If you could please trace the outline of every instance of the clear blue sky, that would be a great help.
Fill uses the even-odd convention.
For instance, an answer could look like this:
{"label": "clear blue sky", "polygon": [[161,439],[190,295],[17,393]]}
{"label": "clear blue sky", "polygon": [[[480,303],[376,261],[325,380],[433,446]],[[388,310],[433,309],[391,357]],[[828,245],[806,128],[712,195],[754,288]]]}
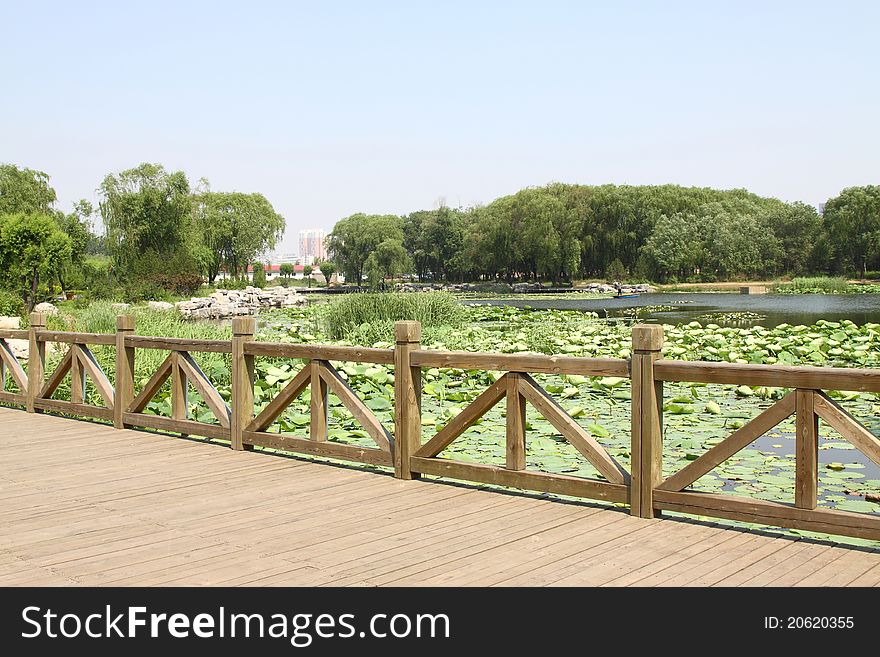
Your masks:
{"label": "clear blue sky", "polygon": [[289,222],[284,247],[294,246],[299,228],[331,227],[336,219],[357,211],[403,213],[445,201],[451,205],[483,203],[523,187],[553,182],[709,185],[722,188],[745,187],[761,194],[819,204],[847,185],[880,184],[880,2],[418,2],[75,2],[0,2],[2,80],[0,84],[0,160],[49,172],[65,211],[79,198],[91,198],[103,175],[149,161],[185,171],[193,182],[206,176],[214,189],[263,192]]}

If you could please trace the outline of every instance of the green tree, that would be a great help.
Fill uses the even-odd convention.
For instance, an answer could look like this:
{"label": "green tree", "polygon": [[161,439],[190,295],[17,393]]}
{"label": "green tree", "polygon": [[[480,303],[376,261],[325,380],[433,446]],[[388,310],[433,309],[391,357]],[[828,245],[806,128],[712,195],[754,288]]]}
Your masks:
{"label": "green tree", "polygon": [[166,272],[169,256],[184,252],[194,244],[190,229],[191,200],[189,184],[183,172],[168,173],[161,165],[144,163],[135,168],[106,176],[98,189],[101,200],[99,207],[105,230],[108,251],[116,271],[124,276],[132,276],[136,269],[141,274],[146,271]]}
{"label": "green tree", "polygon": [[338,266],[349,280],[358,285],[363,277],[367,260],[380,243],[389,239],[403,243],[403,218],[393,215],[377,215],[355,214],[340,220],[336,224],[327,239],[328,248]]}
{"label": "green tree", "polygon": [[282,263],[279,267],[279,272],[282,277],[285,281],[289,280],[293,275],[295,270],[292,264],[288,263]]}
{"label": "green tree", "polygon": [[72,247],[70,238],[61,230],[53,217],[43,214],[15,214],[0,216],[0,267],[8,287],[18,291],[29,313],[38,301],[41,280],[48,284],[52,276],[57,275],[59,265],[70,258]]}
{"label": "green tree", "polygon": [[68,214],[56,213],[56,220],[60,229],[70,238],[71,246],[71,253],[67,260],[59,263],[58,272],[58,281],[63,291],[67,289],[66,281],[70,275],[82,267],[89,248],[95,238],[90,229],[89,217],[93,214],[93,208],[87,201],[82,200],[75,204],[73,212]]}
{"label": "green tree", "polygon": [[260,288],[265,288],[267,284],[267,278],[264,264],[260,262],[254,262],[252,266],[252,286]]}
{"label": "green tree", "polygon": [[334,264],[328,261],[325,261],[319,264],[319,269],[324,277],[325,281],[325,284],[329,286],[331,278],[335,270]]}
{"label": "green tree", "polygon": [[9,214],[51,214],[52,208],[56,200],[56,193],[49,183],[50,177],[46,173],[26,168],[19,168],[12,164],[0,164],[0,215]]}
{"label": "green tree", "polygon": [[831,199],[825,205],[824,218],[829,244],[833,250],[831,265],[836,272],[843,273],[859,271],[863,276],[868,269],[876,269],[880,263],[880,186],[866,186],[845,188],[838,196]]}
{"label": "green tree", "polygon": [[193,218],[194,228],[199,238],[198,258],[201,270],[210,282],[214,281],[221,270],[225,268],[235,278],[243,276],[247,264],[261,254],[273,249],[283,234],[285,227],[285,219],[275,211],[270,202],[261,194],[228,193],[207,191],[196,195],[193,200]]}
{"label": "green tree", "polygon": [[303,276],[307,279],[309,289],[311,286],[311,281],[312,283],[311,275],[313,271],[313,267],[310,265],[305,265],[303,269]]}
{"label": "green tree", "polygon": [[393,279],[398,275],[412,269],[412,262],[402,244],[401,240],[391,239],[387,239],[378,245],[374,252],[370,255],[375,259],[375,264],[383,279]]}

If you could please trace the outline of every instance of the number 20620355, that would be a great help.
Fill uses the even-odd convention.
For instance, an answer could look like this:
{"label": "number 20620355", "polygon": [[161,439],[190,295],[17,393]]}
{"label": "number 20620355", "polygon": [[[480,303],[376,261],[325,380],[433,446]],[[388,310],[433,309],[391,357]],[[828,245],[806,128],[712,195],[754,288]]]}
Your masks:
{"label": "number 20620355", "polygon": [[825,616],[790,616],[786,617],[766,616],[764,619],[764,625],[765,629],[850,629],[854,627],[854,617],[850,616],[827,617]]}

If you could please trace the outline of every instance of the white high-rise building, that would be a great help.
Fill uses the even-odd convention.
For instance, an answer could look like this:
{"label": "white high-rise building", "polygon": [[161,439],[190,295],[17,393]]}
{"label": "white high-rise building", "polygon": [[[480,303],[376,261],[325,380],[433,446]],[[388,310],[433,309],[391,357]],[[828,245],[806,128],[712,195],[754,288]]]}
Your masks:
{"label": "white high-rise building", "polygon": [[326,260],[327,256],[324,243],[325,237],[325,232],[321,228],[299,231],[299,259],[304,264],[312,264]]}

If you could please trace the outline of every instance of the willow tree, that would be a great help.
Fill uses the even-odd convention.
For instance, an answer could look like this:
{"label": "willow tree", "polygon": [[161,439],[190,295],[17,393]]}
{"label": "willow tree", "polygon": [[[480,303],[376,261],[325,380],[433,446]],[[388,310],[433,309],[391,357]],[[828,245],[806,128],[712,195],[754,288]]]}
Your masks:
{"label": "willow tree", "polygon": [[38,301],[41,283],[49,283],[52,277],[58,274],[59,266],[70,258],[72,246],[70,238],[61,230],[53,217],[45,214],[17,214],[0,216],[0,268],[7,287],[14,289],[21,297],[30,313]]}
{"label": "willow tree", "polygon": [[231,276],[238,278],[245,276],[248,264],[254,262],[256,258],[275,247],[285,230],[285,218],[275,211],[270,202],[261,194],[210,192],[195,195],[193,205],[193,223],[195,231],[199,238],[198,257],[203,272],[210,282],[214,281],[221,270],[225,269]]}
{"label": "willow tree", "polygon": [[104,224],[107,249],[117,272],[130,276],[137,271],[166,271],[172,261],[177,268],[185,265],[187,248],[193,243],[189,239],[191,200],[189,183],[183,172],[167,172],[161,165],[145,163],[135,168],[106,176],[99,188],[100,201],[99,210]]}

